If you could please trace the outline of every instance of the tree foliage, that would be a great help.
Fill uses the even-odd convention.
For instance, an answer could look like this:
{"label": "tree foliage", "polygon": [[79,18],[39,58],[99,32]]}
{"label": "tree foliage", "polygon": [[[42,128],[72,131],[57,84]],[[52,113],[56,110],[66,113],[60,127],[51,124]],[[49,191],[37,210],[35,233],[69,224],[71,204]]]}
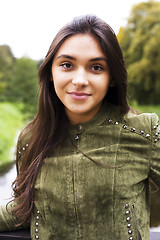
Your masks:
{"label": "tree foliage", "polygon": [[37,64],[32,60],[28,58],[22,57],[24,58],[17,59],[13,69],[14,74],[9,84],[8,85],[7,93],[6,94],[8,99],[12,101],[21,102],[25,103],[25,111],[35,112],[37,104],[36,98],[37,99],[38,88],[37,71]]}
{"label": "tree foliage", "polygon": [[148,1],[133,6],[130,16],[129,15],[127,26],[120,29],[118,36],[119,41],[122,48],[127,65],[129,83],[130,87],[130,92],[132,99],[136,99],[140,104],[160,104],[160,40],[160,2]]}
{"label": "tree foliage", "polygon": [[31,59],[25,57],[18,59],[15,58],[12,53],[10,48],[6,45],[5,45],[0,46],[0,101],[20,102],[24,103],[24,109],[23,109],[25,113],[28,113],[33,115],[36,111],[37,107],[38,81],[37,78],[37,73],[38,63],[34,61]]}
{"label": "tree foliage", "polygon": [[2,98],[2,94],[3,95],[12,76],[15,59],[11,51],[10,47],[6,45],[2,45],[1,47],[0,45],[0,93]]}

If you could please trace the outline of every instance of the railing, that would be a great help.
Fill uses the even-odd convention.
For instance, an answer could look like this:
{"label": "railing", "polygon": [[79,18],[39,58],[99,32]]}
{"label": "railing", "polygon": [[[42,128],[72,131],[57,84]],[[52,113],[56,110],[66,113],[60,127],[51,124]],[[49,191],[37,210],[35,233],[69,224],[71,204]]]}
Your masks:
{"label": "railing", "polygon": [[[5,232],[1,232],[0,235],[0,240],[31,240],[29,229],[28,231],[26,230],[22,230],[20,231]],[[160,232],[150,232],[150,240],[160,240]]]}
{"label": "railing", "polygon": [[0,240],[31,240],[30,234],[29,230],[20,230],[18,231],[4,232],[0,232]]}

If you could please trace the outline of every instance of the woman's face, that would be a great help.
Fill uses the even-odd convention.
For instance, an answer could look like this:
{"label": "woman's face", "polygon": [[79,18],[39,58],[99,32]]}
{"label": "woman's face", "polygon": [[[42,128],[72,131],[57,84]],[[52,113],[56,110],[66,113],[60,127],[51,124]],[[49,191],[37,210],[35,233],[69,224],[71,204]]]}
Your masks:
{"label": "woman's face", "polygon": [[52,74],[55,91],[60,100],[64,104],[66,113],[71,123],[76,124],[88,121],[94,117],[99,110],[101,106],[103,100],[108,90],[110,82],[110,75],[108,67],[106,58],[97,39],[93,36],[89,34],[77,34],[66,39],[57,52],[54,58],[52,65]]}

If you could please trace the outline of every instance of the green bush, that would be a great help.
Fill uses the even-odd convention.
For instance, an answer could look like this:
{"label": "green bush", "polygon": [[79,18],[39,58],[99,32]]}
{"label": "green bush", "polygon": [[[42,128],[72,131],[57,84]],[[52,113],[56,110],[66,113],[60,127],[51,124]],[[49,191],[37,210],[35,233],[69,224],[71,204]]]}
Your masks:
{"label": "green bush", "polygon": [[4,164],[4,163],[8,163],[10,161],[14,160],[13,153],[11,153],[11,148],[15,146],[16,145],[15,140],[15,139],[18,129],[22,127],[24,120],[23,114],[22,114],[21,110],[23,106],[21,105],[23,104],[15,104],[7,102],[1,102],[0,105],[0,166]]}

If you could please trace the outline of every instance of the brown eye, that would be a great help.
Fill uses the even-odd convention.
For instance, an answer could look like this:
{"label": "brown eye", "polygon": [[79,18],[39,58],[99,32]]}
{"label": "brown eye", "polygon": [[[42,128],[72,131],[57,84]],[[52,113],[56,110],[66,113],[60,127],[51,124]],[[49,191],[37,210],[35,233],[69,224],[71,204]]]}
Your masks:
{"label": "brown eye", "polygon": [[62,63],[60,66],[65,69],[71,69],[72,68],[72,64],[70,63]]}
{"label": "brown eye", "polygon": [[103,70],[103,67],[100,65],[94,65],[93,67],[92,65],[92,70],[98,72]]}

